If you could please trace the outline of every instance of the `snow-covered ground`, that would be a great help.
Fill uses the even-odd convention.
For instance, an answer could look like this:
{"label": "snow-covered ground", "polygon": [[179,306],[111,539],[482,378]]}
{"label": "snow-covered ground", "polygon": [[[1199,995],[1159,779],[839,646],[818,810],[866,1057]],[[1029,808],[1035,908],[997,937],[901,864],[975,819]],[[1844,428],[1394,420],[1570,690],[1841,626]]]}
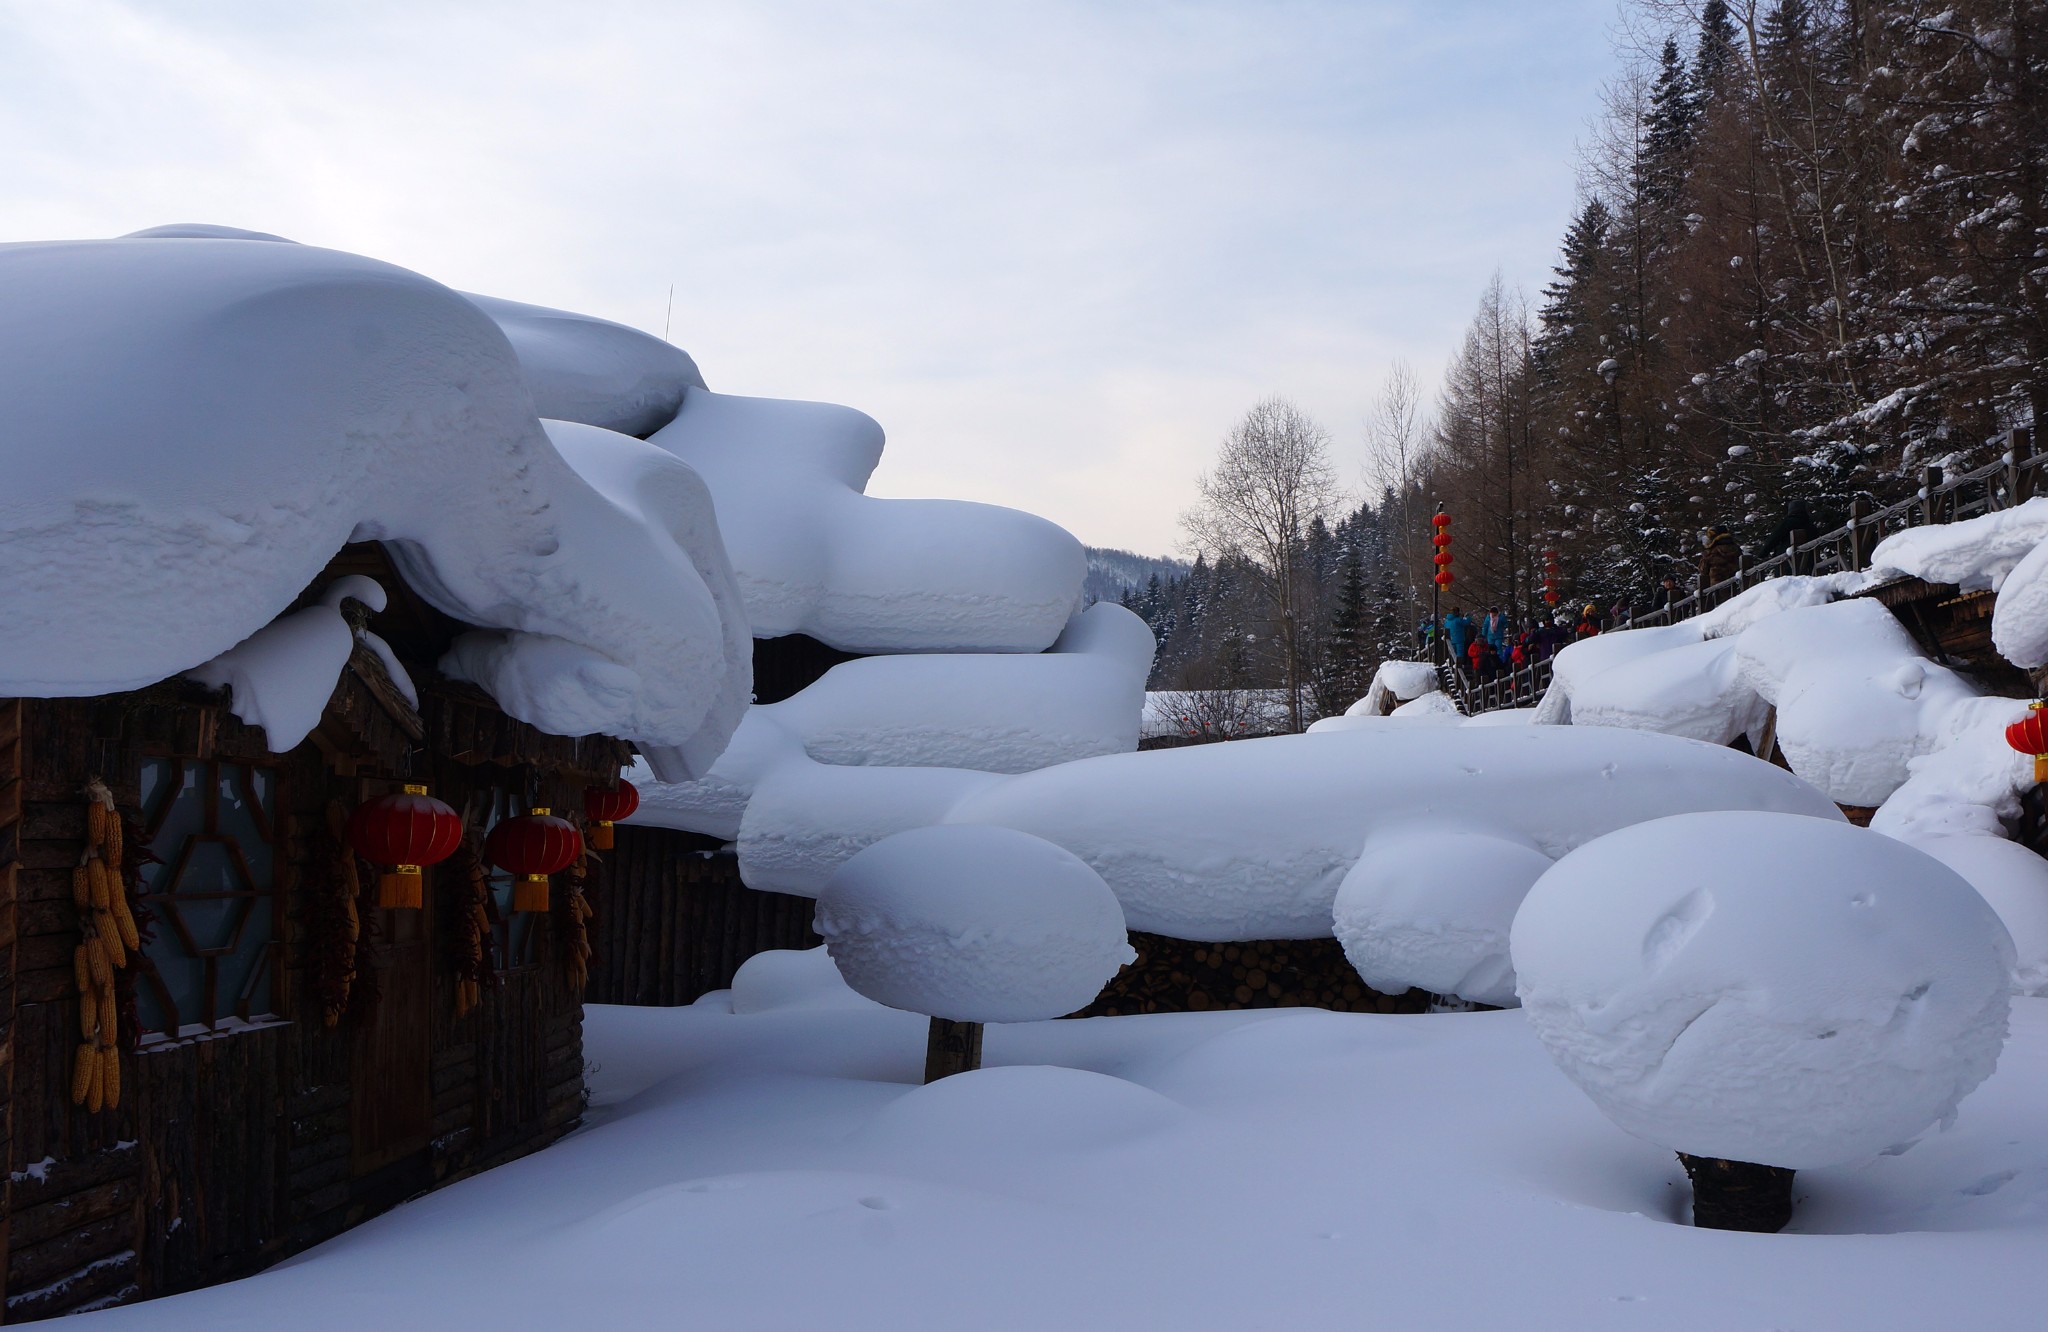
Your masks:
{"label": "snow-covered ground", "polygon": [[1551,1065],[1517,1011],[1398,1017],[1295,1011],[1163,1015],[990,1027],[983,1070],[919,1088],[926,1024],[846,991],[818,954],[766,954],[743,978],[738,1016],[723,993],[687,1009],[591,1008],[586,1031],[595,1092],[587,1127],[554,1148],[414,1202],[251,1280],[89,1317],[108,1329],[614,1328],[841,1329],[1461,1328],[1906,1330],[2036,1326],[2045,1285],[2038,1259],[2048,1232],[2048,1001],[2018,1000],[2001,1069],[1963,1103],[1957,1123],[1899,1155],[1799,1174],[1793,1225],[1779,1236],[1703,1231],[1683,1225],[1688,1191],[1676,1159],[1616,1129]]}

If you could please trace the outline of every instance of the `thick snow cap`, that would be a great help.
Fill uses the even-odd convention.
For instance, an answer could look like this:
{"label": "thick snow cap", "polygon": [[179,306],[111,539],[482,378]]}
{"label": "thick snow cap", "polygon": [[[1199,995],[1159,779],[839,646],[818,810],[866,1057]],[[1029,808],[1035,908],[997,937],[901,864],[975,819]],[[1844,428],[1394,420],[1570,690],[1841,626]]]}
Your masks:
{"label": "thick snow cap", "polygon": [[1039,652],[1054,642],[1077,607],[1086,570],[1081,543],[1049,521],[1015,510],[965,501],[877,499],[861,493],[882,453],[883,431],[873,419],[854,409],[822,403],[730,396],[691,388],[679,415],[650,439],[694,467],[708,482],[756,637],[804,633],[849,652]]}
{"label": "thick snow cap", "polygon": [[675,418],[687,389],[705,387],[695,361],[680,348],[634,328],[594,317],[471,293],[466,295],[500,326],[515,350],[539,416],[577,422],[637,436],[651,433]]}
{"label": "thick snow cap", "polygon": [[[1057,842],[1096,868],[1116,891],[1132,928],[1198,941],[1330,937],[1337,889],[1376,833],[1437,819],[1522,840],[1550,858],[1627,824],[1698,809],[1770,809],[1840,820],[1827,798],[1788,773],[1731,750],[1655,735],[1580,728],[1389,726],[1086,759],[979,785],[957,797],[945,821],[1009,826]],[[793,840],[808,844],[814,863],[835,864],[856,828],[806,827],[799,801],[779,799],[750,808],[740,834],[741,864],[754,884],[756,846],[787,866]],[[851,787],[873,773],[840,768],[840,784]]]}
{"label": "thick snow cap", "polygon": [[415,591],[483,632],[442,666],[478,681],[513,715],[559,735],[601,732],[641,741],[652,759],[677,777],[706,767],[737,723],[751,685],[737,596],[701,482],[670,455],[628,437],[588,429],[558,449],[536,419],[511,346],[475,304],[424,277],[370,259],[298,245],[191,236],[0,245],[0,397],[7,405],[10,456],[0,523],[0,693],[79,697],[140,687],[216,658],[279,615],[346,541],[386,541]]}
{"label": "thick snow cap", "polygon": [[1509,951],[1509,930],[1527,890],[1554,863],[1528,839],[1469,824],[1423,821],[1374,833],[1339,887],[1333,907],[1334,932],[1353,967],[1367,984],[1385,993],[1401,993],[1412,987],[1499,1007],[1515,1004],[1515,979]]}
{"label": "thick snow cap", "polygon": [[960,1021],[1007,1022],[1053,1019],[1086,1006],[1123,965],[1135,959],[1115,896],[1093,869],[1056,845],[1005,828],[930,827],[903,832],[866,848],[839,868],[818,899],[817,929],[849,986],[869,998],[892,1007]]}
{"label": "thick snow cap", "polygon": [[1535,883],[1513,925],[1512,954],[1528,1022],[1559,1066],[1624,1130],[1676,1151],[1800,1169],[1854,1161],[1911,1139],[1954,1108],[1994,1068],[2005,1037],[2013,946],[1998,918],[1971,886],[1931,857],[1884,836],[1843,824],[1777,814],[1724,812],[1687,815],[1639,824],[1580,847]]}
{"label": "thick snow cap", "polygon": [[1051,651],[1039,654],[908,654],[862,658],[835,666],[812,685],[782,702],[752,706],[719,762],[697,782],[648,785],[632,822],[678,828],[728,838],[738,835],[742,813],[757,787],[770,780],[778,765],[818,763],[872,767],[964,768],[1011,774],[1084,757],[1133,751],[1154,641],[1143,621],[1121,605],[1098,603],[1074,618]]}

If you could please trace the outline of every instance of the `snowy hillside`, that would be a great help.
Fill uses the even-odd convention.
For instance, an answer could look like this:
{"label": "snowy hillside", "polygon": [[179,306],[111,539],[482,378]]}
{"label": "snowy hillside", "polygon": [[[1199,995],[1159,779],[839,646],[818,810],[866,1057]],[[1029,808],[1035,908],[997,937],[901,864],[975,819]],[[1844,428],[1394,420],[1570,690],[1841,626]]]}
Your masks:
{"label": "snowy hillside", "polygon": [[1169,557],[1150,557],[1117,548],[1102,548],[1086,546],[1087,576],[1083,586],[1084,599],[1088,601],[1120,601],[1127,591],[1142,590],[1154,575],[1164,582],[1170,578],[1186,576],[1191,566],[1185,561]]}

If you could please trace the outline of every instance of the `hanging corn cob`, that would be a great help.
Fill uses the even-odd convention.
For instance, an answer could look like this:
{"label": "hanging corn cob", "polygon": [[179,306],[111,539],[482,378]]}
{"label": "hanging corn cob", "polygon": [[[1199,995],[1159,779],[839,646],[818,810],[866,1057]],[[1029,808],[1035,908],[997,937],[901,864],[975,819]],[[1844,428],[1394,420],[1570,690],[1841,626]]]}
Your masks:
{"label": "hanging corn cob", "polygon": [[565,976],[571,988],[580,994],[587,985],[589,964],[593,951],[589,942],[588,923],[595,914],[585,891],[590,857],[587,849],[580,853],[567,872],[570,882],[563,906],[562,932],[565,961]]}
{"label": "hanging corn cob", "polygon": [[312,955],[314,989],[322,1004],[323,1026],[335,1028],[349,1010],[355,979],[361,924],[357,901],[360,891],[356,858],[344,839],[349,814],[338,801],[329,801],[325,816],[329,838],[324,863],[326,867],[324,890],[309,894],[308,909],[314,913],[311,931],[315,939]]}
{"label": "hanging corn cob", "polygon": [[487,952],[492,927],[486,904],[490,895],[489,872],[479,854],[474,836],[466,834],[452,861],[457,888],[454,951],[456,976],[456,1016],[463,1017],[480,1004],[483,983],[490,975]]}
{"label": "hanging corn cob", "polygon": [[92,779],[84,792],[86,844],[72,878],[73,899],[79,912],[81,941],[74,951],[74,980],[79,992],[81,1041],[75,1060],[71,1090],[73,1102],[93,1113],[119,1105],[118,1002],[114,987],[114,971],[124,968],[140,942],[126,899],[123,829],[111,792],[99,778]]}

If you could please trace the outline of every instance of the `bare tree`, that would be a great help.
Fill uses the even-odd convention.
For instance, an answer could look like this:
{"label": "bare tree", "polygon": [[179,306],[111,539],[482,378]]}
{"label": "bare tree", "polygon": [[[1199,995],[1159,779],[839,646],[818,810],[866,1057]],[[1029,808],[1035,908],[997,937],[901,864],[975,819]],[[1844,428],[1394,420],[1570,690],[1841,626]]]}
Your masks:
{"label": "bare tree", "polygon": [[1198,478],[1199,504],[1181,517],[1193,547],[1219,557],[1242,559],[1273,616],[1280,645],[1290,730],[1301,731],[1305,657],[1302,640],[1307,591],[1301,557],[1304,539],[1313,520],[1333,517],[1344,498],[1329,460],[1329,433],[1293,404],[1276,396],[1257,402],[1225,436],[1215,466]]}
{"label": "bare tree", "polygon": [[1420,603],[1417,573],[1427,565],[1427,546],[1418,550],[1423,522],[1421,488],[1429,430],[1421,415],[1421,388],[1409,364],[1396,360],[1387,373],[1370,408],[1366,429],[1369,477],[1380,493],[1381,521],[1395,533],[1388,548],[1404,578],[1403,620],[1414,620]]}

